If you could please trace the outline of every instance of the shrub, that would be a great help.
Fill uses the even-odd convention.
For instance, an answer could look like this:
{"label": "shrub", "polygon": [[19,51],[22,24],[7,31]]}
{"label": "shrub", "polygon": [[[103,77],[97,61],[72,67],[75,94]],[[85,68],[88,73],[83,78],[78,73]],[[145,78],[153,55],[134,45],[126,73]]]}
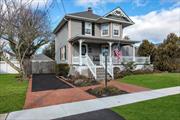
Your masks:
{"label": "shrub", "polygon": [[158,73],[162,72],[158,70],[154,70],[154,71],[151,69],[138,69],[140,70],[128,71],[119,71],[121,70],[117,71],[117,69],[114,74],[115,79],[123,78],[124,77],[130,75],[144,74]]}
{"label": "shrub", "polygon": [[136,68],[136,64],[132,61],[130,62],[122,62],[123,67],[124,65],[124,70],[127,71],[132,71]]}
{"label": "shrub", "polygon": [[68,64],[56,64],[56,73],[58,76],[62,76],[67,77],[69,72],[70,67],[69,66]]}
{"label": "shrub", "polygon": [[70,82],[76,86],[83,87],[83,86],[87,86],[96,85],[100,83],[96,81],[96,80],[88,78],[85,76],[81,75],[77,73],[76,76],[69,76],[69,82]]}
{"label": "shrub", "polygon": [[162,44],[159,45],[157,51],[154,63],[153,63],[156,69],[163,71],[166,71],[173,72],[179,69],[178,67],[178,63],[177,59],[180,58],[180,36],[179,38],[176,34],[172,33],[170,34],[169,34]]}

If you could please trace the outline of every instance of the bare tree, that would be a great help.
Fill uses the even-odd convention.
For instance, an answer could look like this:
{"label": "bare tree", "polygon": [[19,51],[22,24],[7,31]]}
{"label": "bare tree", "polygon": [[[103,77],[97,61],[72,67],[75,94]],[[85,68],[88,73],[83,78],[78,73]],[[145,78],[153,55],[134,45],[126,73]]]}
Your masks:
{"label": "bare tree", "polygon": [[4,54],[5,50],[3,50],[3,46],[1,44],[1,55],[3,60],[4,60],[15,69],[23,76],[23,78],[27,75],[26,68],[28,68],[29,67],[25,65],[30,62],[29,61],[31,57],[42,45],[46,44],[51,37],[49,22],[46,9],[42,10],[37,6],[36,8],[32,8],[31,1],[22,2],[22,0],[21,1],[11,0],[2,0],[5,2],[1,2],[5,8],[5,12],[1,12],[5,14],[2,18],[3,23],[0,27],[3,32],[0,38],[1,39],[8,41],[10,50],[7,52],[10,52],[15,55],[17,60],[19,61],[20,67],[15,66]]}

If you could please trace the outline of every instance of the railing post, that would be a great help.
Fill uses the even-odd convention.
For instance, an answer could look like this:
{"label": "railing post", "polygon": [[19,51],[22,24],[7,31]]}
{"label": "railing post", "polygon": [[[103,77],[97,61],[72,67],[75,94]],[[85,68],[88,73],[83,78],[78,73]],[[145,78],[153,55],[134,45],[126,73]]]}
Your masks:
{"label": "railing post", "polygon": [[133,43],[133,62],[135,62],[135,45]]}
{"label": "railing post", "polygon": [[79,65],[82,66],[82,42],[84,41],[80,40],[79,41]]}
{"label": "railing post", "polygon": [[112,64],[112,45],[113,43],[112,42],[108,42],[109,44],[109,60],[111,66]]}
{"label": "railing post", "polygon": [[149,55],[148,59],[148,63],[151,64],[151,60]]}
{"label": "railing post", "polygon": [[[83,40],[79,40],[79,63],[80,67],[83,66],[82,65],[82,44]],[[81,75],[82,71],[81,69],[83,68],[81,68],[80,69],[80,73]]]}

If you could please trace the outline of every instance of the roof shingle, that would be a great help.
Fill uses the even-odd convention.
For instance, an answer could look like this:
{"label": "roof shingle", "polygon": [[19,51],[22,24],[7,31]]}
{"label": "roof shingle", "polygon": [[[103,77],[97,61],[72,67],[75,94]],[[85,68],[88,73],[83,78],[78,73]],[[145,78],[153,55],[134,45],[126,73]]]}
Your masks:
{"label": "roof shingle", "polygon": [[96,14],[92,14],[94,13],[87,11],[83,11],[85,12],[81,12],[69,14],[67,15],[71,15],[79,17],[83,17],[93,19],[99,19],[97,18],[102,17]]}

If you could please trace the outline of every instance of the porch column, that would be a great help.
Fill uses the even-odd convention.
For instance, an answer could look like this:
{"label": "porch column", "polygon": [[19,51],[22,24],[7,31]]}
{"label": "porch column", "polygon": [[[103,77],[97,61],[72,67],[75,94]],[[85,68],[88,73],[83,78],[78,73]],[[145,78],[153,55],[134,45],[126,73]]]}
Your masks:
{"label": "porch column", "polygon": [[114,43],[110,42],[109,43],[109,57],[110,65],[112,65],[112,44]]}
{"label": "porch column", "polygon": [[133,60],[135,63],[135,45],[133,43]]}
{"label": "porch column", "polygon": [[84,41],[80,40],[79,41],[79,65],[82,66],[82,42]]}

